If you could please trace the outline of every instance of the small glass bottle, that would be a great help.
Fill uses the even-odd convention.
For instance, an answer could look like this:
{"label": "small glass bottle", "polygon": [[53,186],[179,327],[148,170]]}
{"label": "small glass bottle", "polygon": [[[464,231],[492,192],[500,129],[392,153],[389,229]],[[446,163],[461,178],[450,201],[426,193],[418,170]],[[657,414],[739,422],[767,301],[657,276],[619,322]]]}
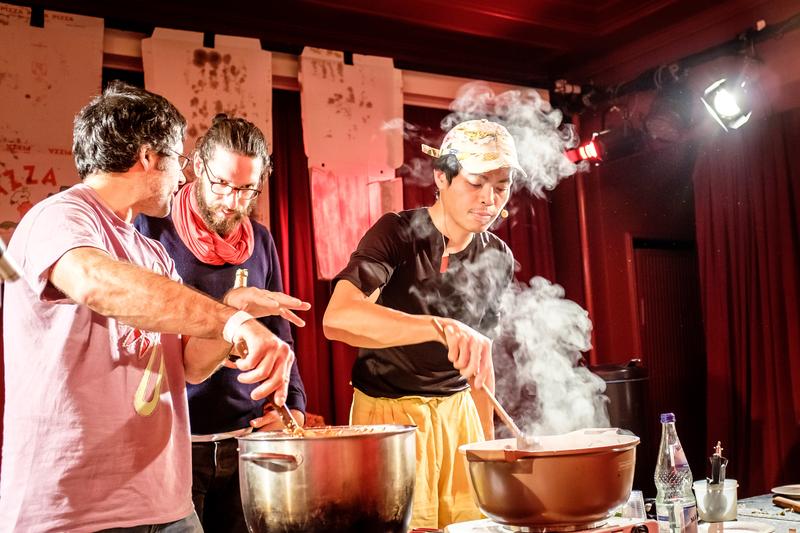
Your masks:
{"label": "small glass bottle", "polygon": [[248,269],[237,269],[233,288],[235,289],[247,286],[248,276]]}
{"label": "small glass bottle", "polygon": [[659,528],[659,533],[697,533],[697,513],[696,502],[692,489],[693,478],[690,468],[676,431],[675,424],[675,415],[671,413],[661,413],[662,432],[657,463],[654,476],[655,484],[657,488],[656,509]]}

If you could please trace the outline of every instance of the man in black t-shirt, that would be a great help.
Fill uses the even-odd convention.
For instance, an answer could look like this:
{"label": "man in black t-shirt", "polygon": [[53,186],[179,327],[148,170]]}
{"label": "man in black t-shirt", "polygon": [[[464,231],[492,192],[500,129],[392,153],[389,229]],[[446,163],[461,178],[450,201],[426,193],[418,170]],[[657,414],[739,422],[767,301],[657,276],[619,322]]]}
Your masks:
{"label": "man in black t-shirt", "polygon": [[466,467],[457,450],[459,445],[493,437],[492,408],[481,388],[495,389],[491,347],[501,293],[512,282],[514,259],[508,246],[487,230],[501,213],[508,200],[515,172],[525,175],[519,164],[513,139],[504,126],[483,119],[459,123],[446,136],[439,150],[423,145],[423,151],[436,158],[434,176],[438,197],[432,207],[384,215],[365,235],[345,268],[334,280],[335,286],[323,323],[327,337],[361,348],[351,376],[355,388],[351,424],[417,424],[417,467],[411,527],[439,528],[454,522],[480,518],[480,513],[472,499]]}

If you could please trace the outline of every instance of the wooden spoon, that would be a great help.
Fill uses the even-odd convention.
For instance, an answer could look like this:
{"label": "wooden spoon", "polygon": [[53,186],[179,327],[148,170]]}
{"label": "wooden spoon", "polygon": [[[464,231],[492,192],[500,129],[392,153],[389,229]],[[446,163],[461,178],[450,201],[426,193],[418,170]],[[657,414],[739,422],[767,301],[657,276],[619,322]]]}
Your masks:
{"label": "wooden spoon", "polygon": [[[517,447],[520,449],[528,449],[536,446],[538,441],[533,437],[524,434],[496,398],[494,394],[486,387],[481,388],[492,404],[495,412],[512,433],[517,441]],[[445,342],[447,342],[444,326],[437,318],[433,318],[432,321],[437,331]]]}

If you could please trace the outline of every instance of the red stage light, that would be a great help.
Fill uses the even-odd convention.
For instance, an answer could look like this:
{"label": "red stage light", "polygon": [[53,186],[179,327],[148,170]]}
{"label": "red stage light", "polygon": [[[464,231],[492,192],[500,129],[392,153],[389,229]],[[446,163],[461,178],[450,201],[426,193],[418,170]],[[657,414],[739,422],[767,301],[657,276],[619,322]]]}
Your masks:
{"label": "red stage light", "polygon": [[591,161],[595,162],[603,159],[601,153],[601,146],[593,139],[585,143],[574,149],[568,150],[566,153],[567,157],[574,163],[578,163],[584,161]]}
{"label": "red stage light", "polygon": [[641,131],[631,128],[621,128],[614,130],[606,130],[593,134],[591,140],[580,145],[576,148],[567,151],[566,156],[574,163],[588,161],[597,164],[628,156],[638,151],[643,145],[643,135]]}
{"label": "red stage light", "polygon": [[594,141],[590,141],[589,143],[585,145],[580,147],[579,151],[581,155],[584,159],[599,159],[598,148]]}

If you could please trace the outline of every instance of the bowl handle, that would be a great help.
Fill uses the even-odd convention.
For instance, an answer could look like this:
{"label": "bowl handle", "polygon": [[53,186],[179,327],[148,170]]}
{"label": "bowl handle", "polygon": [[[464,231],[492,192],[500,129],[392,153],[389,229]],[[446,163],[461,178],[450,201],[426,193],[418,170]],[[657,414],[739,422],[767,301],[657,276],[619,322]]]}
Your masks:
{"label": "bowl handle", "polygon": [[631,432],[617,428],[587,428],[581,429],[572,433],[577,433],[587,435],[601,435],[610,433],[620,435],[625,435]]}

